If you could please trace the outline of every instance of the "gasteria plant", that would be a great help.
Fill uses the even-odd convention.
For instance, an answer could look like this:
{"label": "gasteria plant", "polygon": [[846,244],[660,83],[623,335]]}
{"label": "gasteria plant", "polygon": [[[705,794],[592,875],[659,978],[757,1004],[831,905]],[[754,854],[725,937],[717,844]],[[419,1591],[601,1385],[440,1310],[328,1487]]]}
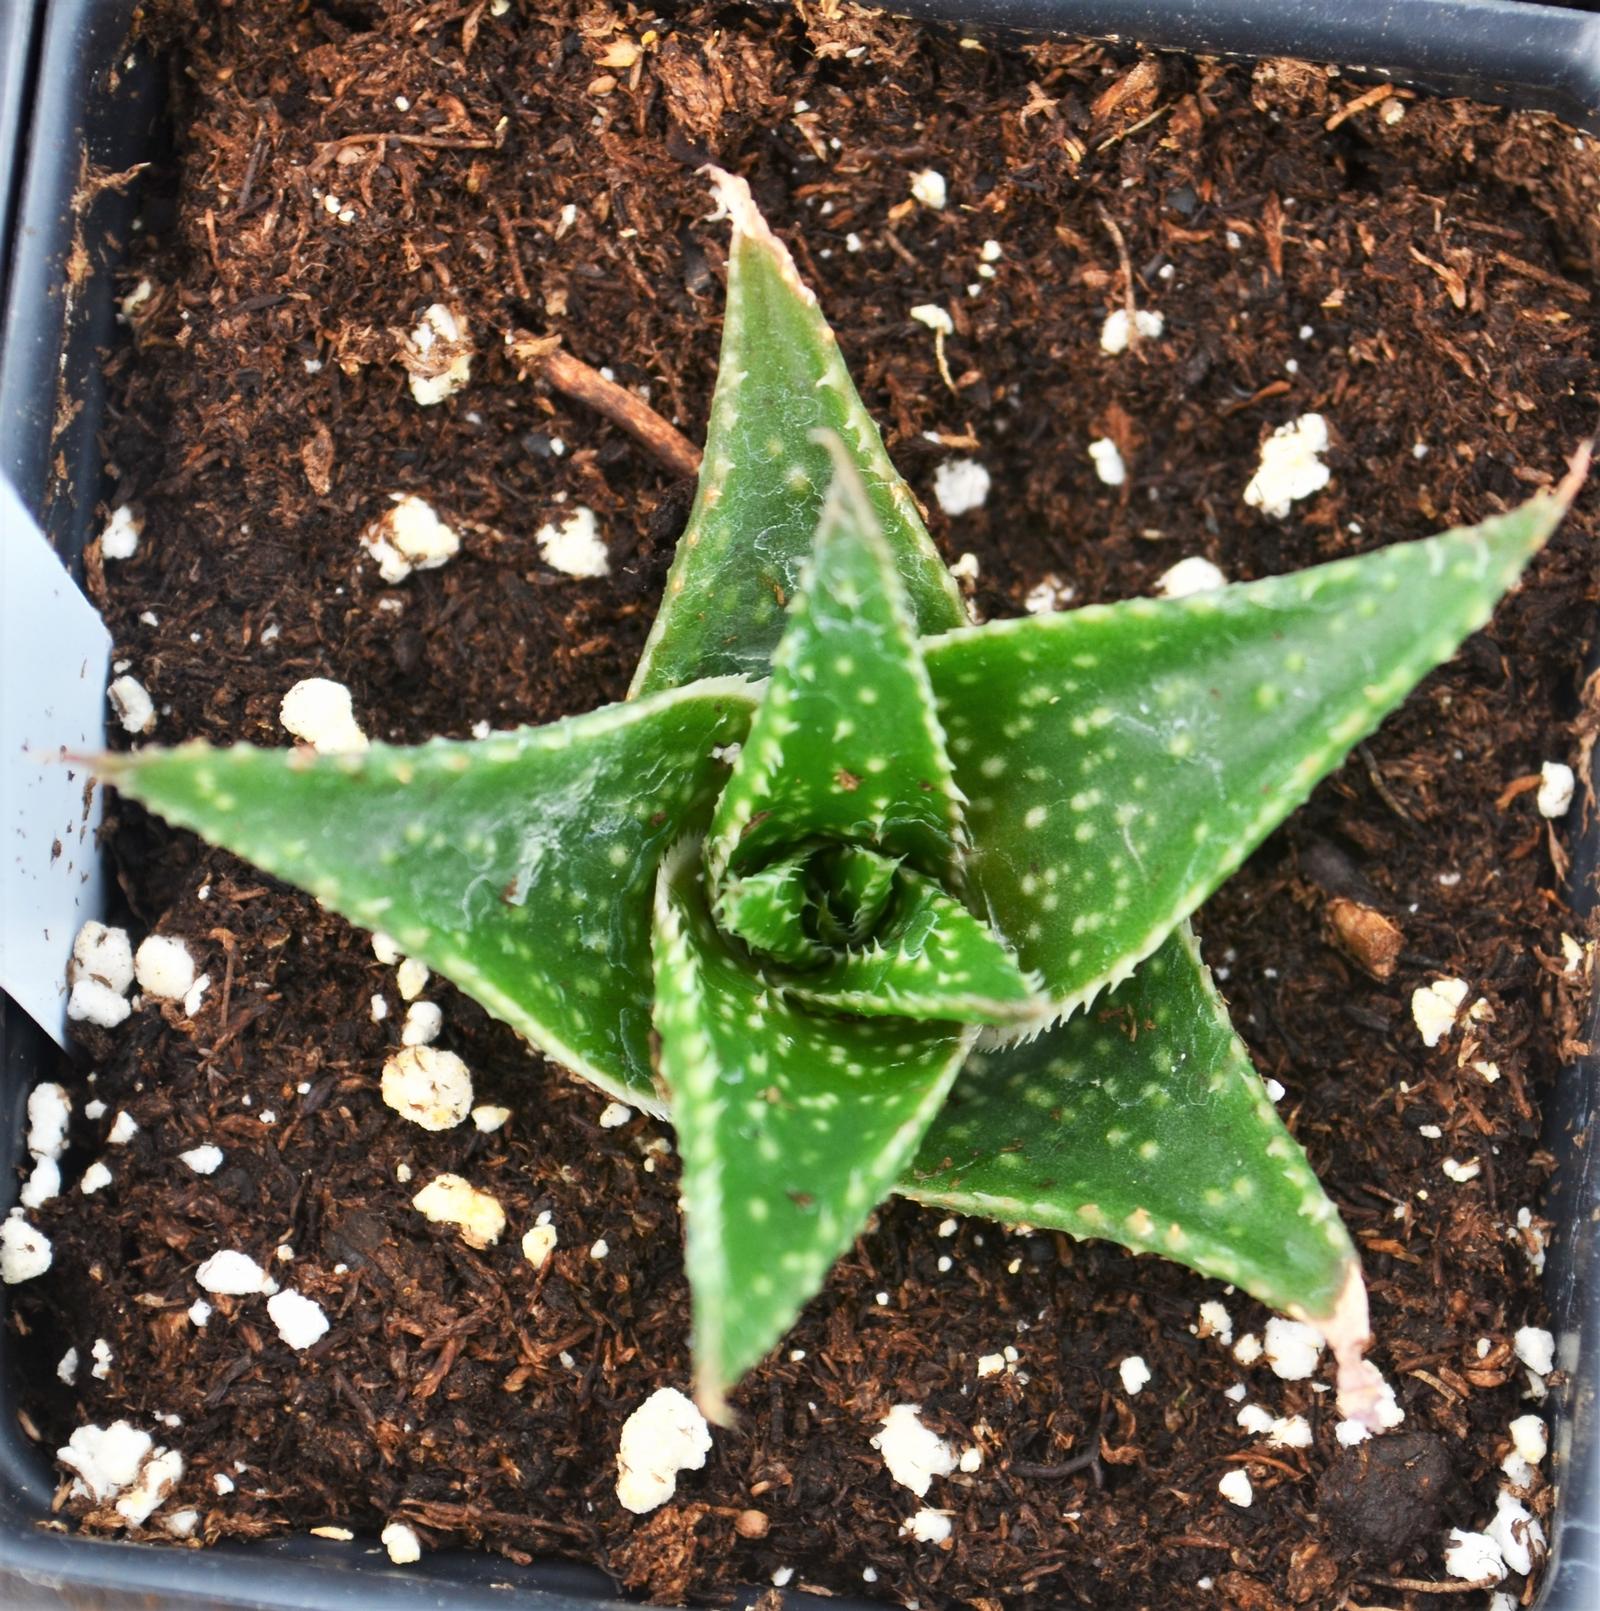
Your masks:
{"label": "gasteria plant", "polygon": [[732,233],[722,354],[697,498],[628,701],[539,728],[338,755],[192,744],[105,759],[118,787],[400,942],[563,1065],[618,1098],[675,1120],[681,1153],[697,1393],[708,1414],[726,1415],[726,1391],[774,1344],[885,1195],[1163,1253],[1319,1327],[1336,1353],[1344,1413],[1370,1420],[1383,1384],[1364,1359],[1368,1305],[1353,1245],[1235,1036],[1188,926],[1189,916],[1360,738],[1481,624],[1562,515],[1578,478],[1478,527],[1200,596],[973,625],[848,377],[831,331],[741,179],[711,170]]}

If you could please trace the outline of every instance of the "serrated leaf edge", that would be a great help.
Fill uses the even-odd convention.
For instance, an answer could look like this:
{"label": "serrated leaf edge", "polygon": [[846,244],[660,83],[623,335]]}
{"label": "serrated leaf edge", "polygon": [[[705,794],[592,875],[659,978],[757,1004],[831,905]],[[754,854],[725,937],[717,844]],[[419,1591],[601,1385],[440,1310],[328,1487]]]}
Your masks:
{"label": "serrated leaf edge", "polygon": [[[1465,640],[1491,619],[1500,601],[1563,518],[1578,483],[1571,474],[1556,492],[1538,494],[1525,505],[1481,523],[1498,525],[1533,510],[1538,518],[1512,559],[1498,561],[1498,586],[1462,618],[1464,629],[1445,632],[1365,690],[1367,701],[1330,729],[1326,742],[1303,758],[1284,785],[1267,800],[1244,831],[1236,835],[1208,882],[1184,891],[1171,905],[1171,917],[1152,925],[1122,962],[1076,991],[1050,998],[1047,1013],[1016,1026],[993,1027],[980,1040],[978,1050],[1014,1045],[1037,1037],[1128,980],[1136,968],[1240,866],[1273,828],[1287,818],[1365,737],[1369,736],[1428,671],[1451,660]],[[1368,554],[1174,600],[1133,599],[1087,606],[1058,616],[1010,618],[922,638],[924,660],[935,665],[940,654],[985,634],[989,638],[1073,630],[1073,622],[1100,621],[1117,616],[1145,622],[1217,614],[1223,596],[1245,601],[1300,578],[1302,603],[1312,603],[1325,586],[1340,583],[1375,557]],[[1449,549],[1477,549],[1480,580],[1495,573],[1494,556],[1479,527],[1456,527],[1434,536],[1374,551],[1431,547],[1443,569]]]}
{"label": "serrated leaf edge", "polygon": [[[548,724],[514,729],[481,739],[435,739],[414,747],[375,743],[367,750],[346,755],[319,756],[300,748],[290,753],[288,764],[355,773],[378,769],[404,782],[406,772],[429,766],[446,766],[441,757],[451,753],[463,756],[462,770],[471,763],[469,750],[487,762],[512,763],[531,751],[571,748],[575,728],[602,735],[646,719],[660,710],[688,700],[727,698],[755,705],[765,685],[735,674],[699,681]],[[547,1058],[585,1079],[615,1099],[643,1109],[658,1119],[668,1116],[666,1102],[593,1063],[490,982],[457,949],[433,944],[425,930],[396,933],[395,938],[404,949],[461,989],[520,1034]],[[358,926],[373,929],[384,927],[384,900],[353,902],[341,907],[336,891],[325,883],[323,889],[306,886],[314,898]],[[109,752],[91,760],[95,772],[138,798],[136,778],[143,752]],[[243,750],[259,753],[258,745],[213,746],[203,741],[193,741],[159,752],[162,759],[188,759]],[[160,813],[187,828],[181,814]],[[197,773],[196,788],[206,791]]]}

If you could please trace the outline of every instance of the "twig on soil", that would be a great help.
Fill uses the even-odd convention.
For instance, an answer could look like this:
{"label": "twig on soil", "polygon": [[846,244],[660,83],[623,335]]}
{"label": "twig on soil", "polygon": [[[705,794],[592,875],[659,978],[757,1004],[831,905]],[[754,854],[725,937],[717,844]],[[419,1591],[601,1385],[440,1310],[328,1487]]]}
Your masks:
{"label": "twig on soil", "polygon": [[1374,788],[1384,803],[1395,815],[1408,824],[1414,821],[1389,788],[1368,746],[1364,743],[1357,746],[1357,751],[1364,764]]}
{"label": "twig on soil", "polygon": [[1470,1581],[1454,1581],[1443,1583],[1400,1577],[1373,1577],[1360,1580],[1373,1585],[1421,1593],[1443,1595],[1481,1591],[1494,1588],[1499,1579],[1491,1577]]}
{"label": "twig on soil", "polygon": [[491,137],[477,137],[413,134],[395,132],[377,131],[352,134],[319,144],[316,156],[305,170],[309,174],[316,174],[344,148],[373,144],[381,147],[387,144],[405,145],[427,149],[482,150],[497,149],[499,142]]}
{"label": "twig on soil", "polygon": [[514,231],[509,217],[503,204],[498,197],[491,197],[491,205],[497,220],[501,237],[507,256],[508,272],[517,295],[526,302],[531,300],[531,292],[523,271]]}
{"label": "twig on soil", "polygon": [[1395,93],[1395,85],[1384,83],[1364,92],[1342,106],[1324,122],[1325,132],[1333,132],[1348,119],[1363,110],[1386,100]]}
{"label": "twig on soil", "polygon": [[1124,287],[1124,301],[1128,324],[1128,342],[1130,347],[1136,349],[1142,340],[1138,325],[1133,273],[1130,256],[1121,229],[1104,206],[1096,202],[1096,212],[1112,240],[1116,249]]}
{"label": "twig on soil", "polygon": [[701,453],[692,442],[632,392],[561,349],[557,337],[508,336],[506,344],[513,357],[539,374],[556,390],[588,406],[622,428],[677,475],[696,477],[700,471]]}

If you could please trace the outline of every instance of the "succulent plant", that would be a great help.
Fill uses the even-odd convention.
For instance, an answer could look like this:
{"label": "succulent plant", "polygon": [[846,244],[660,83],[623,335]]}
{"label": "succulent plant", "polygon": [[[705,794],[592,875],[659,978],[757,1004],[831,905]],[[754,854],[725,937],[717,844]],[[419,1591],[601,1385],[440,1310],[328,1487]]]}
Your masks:
{"label": "succulent plant", "polygon": [[732,235],[722,353],[697,498],[628,701],[535,729],[342,754],[195,745],[106,758],[104,769],[124,791],[396,940],[569,1070],[677,1125],[697,1392],[708,1413],[775,1342],[888,1193],[975,1215],[1112,1240],[1181,1261],[1320,1328],[1336,1352],[1344,1413],[1370,1418],[1382,1384],[1365,1360],[1367,1301],[1353,1245],[1235,1034],[1187,923],[1200,904],[1423,676],[1481,624],[1562,515],[1574,481],[1480,525],[1252,584],[974,626],[858,396],[815,299],[737,177],[711,171]]}

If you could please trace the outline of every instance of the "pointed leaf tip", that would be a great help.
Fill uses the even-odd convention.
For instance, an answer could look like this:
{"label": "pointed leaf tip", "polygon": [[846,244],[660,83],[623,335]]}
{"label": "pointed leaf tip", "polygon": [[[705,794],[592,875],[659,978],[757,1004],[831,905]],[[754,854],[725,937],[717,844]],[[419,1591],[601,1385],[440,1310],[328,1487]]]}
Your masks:
{"label": "pointed leaf tip", "polygon": [[1480,524],[1280,576],[1176,600],[1135,600],[965,629],[921,642],[976,847],[968,865],[999,930],[1015,944],[1022,967],[1041,973],[1061,1014],[1093,1000],[1157,947],[1428,673],[1488,620],[1497,602],[1556,527],[1587,466],[1582,450],[1561,486]]}
{"label": "pointed leaf tip", "polygon": [[783,610],[810,549],[829,472],[828,452],[808,436],[814,427],[831,428],[846,444],[910,598],[919,633],[949,630],[967,621],[960,595],[923,526],[913,496],[888,459],[878,428],[859,399],[830,328],[788,251],[761,215],[743,178],[718,168],[707,168],[721,212],[733,225],[722,346],[696,502],[677,550],[661,607],[632,682],[631,697],[732,670],[761,677],[783,629]]}
{"label": "pointed leaf tip", "polygon": [[1034,1040],[975,1056],[922,1142],[916,1169],[902,1177],[898,1190],[924,1204],[1116,1241],[1136,1251],[1157,1253],[1244,1289],[1273,1307],[1319,1326],[1338,1352],[1347,1388],[1359,1412],[1376,1376],[1359,1358],[1366,1333],[1365,1296],[1349,1236],[1300,1148],[1284,1127],[1184,926],[1091,1014],[1079,1014]]}
{"label": "pointed leaf tip", "polygon": [[1318,1328],[1334,1357],[1338,1408],[1345,1418],[1374,1431],[1383,1429],[1382,1409],[1391,1392],[1378,1369],[1363,1356],[1372,1341],[1367,1290],[1359,1264],[1353,1261],[1331,1309],[1324,1313],[1303,1313],[1304,1321]]}
{"label": "pointed leaf tip", "polygon": [[773,231],[755,202],[747,180],[714,164],[706,164],[699,171],[709,178],[717,208],[710,221],[730,221],[736,239],[741,236],[772,254],[783,277],[795,294],[808,305],[814,306],[817,300],[814,292],[802,279],[788,248]]}

